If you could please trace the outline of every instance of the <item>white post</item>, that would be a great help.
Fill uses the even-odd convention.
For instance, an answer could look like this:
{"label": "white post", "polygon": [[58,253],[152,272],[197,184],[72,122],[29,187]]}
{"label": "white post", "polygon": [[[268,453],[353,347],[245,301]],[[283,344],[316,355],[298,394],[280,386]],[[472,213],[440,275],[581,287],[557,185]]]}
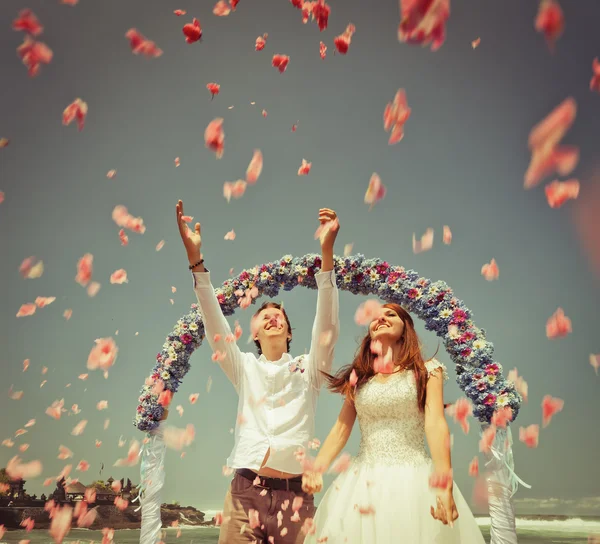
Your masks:
{"label": "white post", "polygon": [[514,461],[512,451],[512,436],[509,426],[505,429],[498,428],[495,439],[490,452],[486,454],[488,461],[486,465],[487,469],[486,478],[487,482],[489,511],[491,523],[490,537],[490,544],[518,544],[517,537],[514,504],[512,498],[518,488],[519,483],[527,488],[531,487],[520,479],[514,472]]}
{"label": "white post", "polygon": [[157,430],[148,436],[149,440],[140,453],[142,457],[141,468],[141,478],[139,498],[142,512],[140,539],[140,544],[156,544],[162,541],[161,534],[162,527],[161,512],[161,496],[165,481],[165,470],[164,465],[166,454],[166,447],[163,440],[162,423]]}

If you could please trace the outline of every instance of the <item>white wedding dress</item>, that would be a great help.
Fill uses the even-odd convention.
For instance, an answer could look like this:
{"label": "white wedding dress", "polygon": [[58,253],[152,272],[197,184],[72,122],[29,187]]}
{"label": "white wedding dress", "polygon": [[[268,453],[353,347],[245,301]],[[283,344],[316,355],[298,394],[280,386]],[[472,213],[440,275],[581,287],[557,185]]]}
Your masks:
{"label": "white wedding dress", "polygon": [[[390,375],[383,380],[377,375],[358,390],[355,403],[361,434],[360,451],[346,472],[339,475],[325,494],[318,507],[314,522],[315,532],[304,540],[305,544],[327,543],[334,544],[485,544],[484,538],[469,507],[455,483],[453,493],[459,516],[451,529],[430,515],[430,506],[436,506],[436,492],[429,488],[429,476],[432,471],[432,461],[425,448],[424,415],[418,410],[416,383],[412,372],[404,371]],[[447,380],[445,365],[434,359],[425,363],[429,373],[440,366]]]}

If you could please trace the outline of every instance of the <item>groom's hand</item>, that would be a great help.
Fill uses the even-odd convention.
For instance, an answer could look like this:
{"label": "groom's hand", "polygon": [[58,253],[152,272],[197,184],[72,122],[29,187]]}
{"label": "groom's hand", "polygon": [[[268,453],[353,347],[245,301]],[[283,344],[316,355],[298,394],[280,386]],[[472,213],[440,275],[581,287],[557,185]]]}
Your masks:
{"label": "groom's hand", "polygon": [[335,241],[340,228],[339,220],[335,211],[327,208],[323,208],[319,210],[319,221],[323,229],[323,231],[320,237],[321,248],[322,252],[327,252],[332,253]]}

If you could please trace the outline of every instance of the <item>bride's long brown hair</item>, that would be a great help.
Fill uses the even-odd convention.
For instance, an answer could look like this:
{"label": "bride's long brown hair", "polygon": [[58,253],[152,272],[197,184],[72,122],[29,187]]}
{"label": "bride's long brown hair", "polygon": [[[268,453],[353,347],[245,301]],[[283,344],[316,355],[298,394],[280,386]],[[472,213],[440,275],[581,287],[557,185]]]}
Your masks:
{"label": "bride's long brown hair", "polygon": [[[427,372],[421,349],[421,343],[415,330],[413,320],[409,313],[398,304],[388,303],[383,306],[395,311],[404,323],[404,329],[400,341],[399,359],[395,363],[403,370],[412,370],[415,377],[417,389],[417,399],[419,410],[424,412],[426,399]],[[371,351],[371,337],[368,330],[357,350],[352,363],[341,368],[333,375],[323,372],[328,383],[326,387],[333,392],[342,394],[354,401],[357,389],[375,375],[373,364],[375,356]],[[353,370],[356,374],[357,380],[356,386],[350,386],[350,376]]]}

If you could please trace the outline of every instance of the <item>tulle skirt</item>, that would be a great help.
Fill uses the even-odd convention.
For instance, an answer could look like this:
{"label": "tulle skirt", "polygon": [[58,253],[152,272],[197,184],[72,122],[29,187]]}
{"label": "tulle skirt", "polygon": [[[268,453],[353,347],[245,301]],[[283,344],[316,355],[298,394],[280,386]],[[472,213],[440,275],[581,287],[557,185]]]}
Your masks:
{"label": "tulle skirt", "polygon": [[481,531],[467,503],[456,484],[452,489],[459,516],[452,528],[433,518],[430,513],[430,506],[436,506],[436,493],[428,485],[432,461],[417,466],[405,465],[368,465],[355,461],[346,472],[340,474],[325,494],[318,507],[314,522],[315,532],[304,540],[305,544],[321,543],[334,544],[485,544]]}

